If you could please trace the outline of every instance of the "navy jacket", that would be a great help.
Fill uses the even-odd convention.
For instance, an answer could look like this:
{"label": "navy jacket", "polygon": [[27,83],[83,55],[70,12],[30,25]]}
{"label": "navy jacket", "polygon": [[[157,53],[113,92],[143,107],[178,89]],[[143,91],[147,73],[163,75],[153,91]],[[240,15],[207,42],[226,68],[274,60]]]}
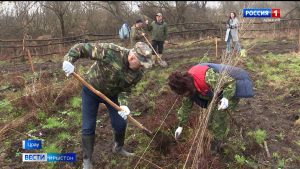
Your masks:
{"label": "navy jacket", "polygon": [[237,98],[247,98],[252,97],[254,96],[253,89],[253,85],[251,80],[247,72],[247,71],[244,70],[240,68],[222,64],[208,63],[200,63],[200,65],[207,65],[211,68],[213,68],[216,72],[220,73],[224,71],[227,71],[229,75],[235,79],[236,79],[236,91],[234,97]]}

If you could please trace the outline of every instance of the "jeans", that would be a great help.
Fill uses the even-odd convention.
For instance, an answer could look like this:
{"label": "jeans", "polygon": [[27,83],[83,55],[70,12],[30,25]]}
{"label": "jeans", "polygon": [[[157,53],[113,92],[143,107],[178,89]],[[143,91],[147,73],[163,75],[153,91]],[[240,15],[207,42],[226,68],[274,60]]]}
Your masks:
{"label": "jeans", "polygon": [[[232,39],[231,32],[229,32],[228,38],[226,42],[226,46],[227,44],[226,48],[226,52],[229,53],[231,52],[231,41]],[[241,49],[240,46],[240,45],[238,41],[233,41],[234,45],[234,48],[239,54]]]}
{"label": "jeans", "polygon": [[[98,108],[100,103],[104,103],[108,109],[109,110],[109,114],[110,120],[112,127],[116,132],[120,134],[125,133],[127,124],[126,120],[123,119],[118,113],[118,111],[98,96],[91,91],[86,87],[84,86],[81,93],[82,97],[82,135],[94,135],[95,133],[96,123],[98,111]],[[109,98],[113,102],[119,105],[118,100],[118,96],[113,97]]]}

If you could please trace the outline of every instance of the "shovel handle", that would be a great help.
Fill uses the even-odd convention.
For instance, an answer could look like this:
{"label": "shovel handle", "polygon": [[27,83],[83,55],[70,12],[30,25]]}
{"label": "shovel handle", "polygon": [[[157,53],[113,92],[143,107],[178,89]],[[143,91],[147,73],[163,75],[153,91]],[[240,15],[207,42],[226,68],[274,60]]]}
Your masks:
{"label": "shovel handle", "polygon": [[158,58],[162,61],[161,57],[159,56],[155,50],[152,45],[146,37],[144,34],[143,36],[147,42],[154,52]]}
{"label": "shovel handle", "polygon": [[[114,108],[119,111],[122,111],[123,109],[113,102],[107,97],[104,94],[97,90],[91,85],[85,81],[82,77],[77,74],[78,73],[73,72],[72,75],[85,86],[94,93],[100,97]],[[153,133],[146,128],[140,123],[131,116],[129,114],[127,117],[129,120],[130,121],[138,127],[143,130],[148,134],[152,134]]]}

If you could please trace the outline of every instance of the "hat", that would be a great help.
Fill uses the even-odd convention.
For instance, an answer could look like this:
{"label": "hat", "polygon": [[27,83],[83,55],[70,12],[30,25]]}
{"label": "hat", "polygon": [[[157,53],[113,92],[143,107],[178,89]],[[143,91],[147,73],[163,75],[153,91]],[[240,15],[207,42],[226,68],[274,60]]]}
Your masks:
{"label": "hat", "polygon": [[144,22],[140,19],[136,20],[136,23],[142,23]]}
{"label": "hat", "polygon": [[162,16],[162,14],[161,13],[157,13],[156,16]]}
{"label": "hat", "polygon": [[146,43],[142,42],[137,42],[134,46],[133,51],[136,55],[142,66],[144,66],[146,68],[150,68],[152,66],[152,62],[151,58],[152,50]]}

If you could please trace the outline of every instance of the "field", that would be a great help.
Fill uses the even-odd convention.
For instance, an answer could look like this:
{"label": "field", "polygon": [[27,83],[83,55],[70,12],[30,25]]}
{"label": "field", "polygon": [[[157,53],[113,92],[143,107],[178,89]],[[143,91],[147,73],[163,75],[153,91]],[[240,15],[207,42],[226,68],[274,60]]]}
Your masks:
{"label": "field", "polygon": [[[65,76],[61,68],[63,56],[55,56],[51,57],[33,57],[35,73],[31,72],[28,60],[23,61],[6,59],[0,61],[1,82],[0,93],[0,165],[4,169],[17,168],[81,168],[82,157],[81,146],[81,86],[74,78]],[[242,40],[242,47],[247,49],[247,56],[239,58],[236,65],[248,71],[254,85],[255,98],[242,99],[233,117],[238,124],[232,122],[228,139],[225,143],[223,153],[215,154],[210,154],[200,161],[198,168],[253,168],[270,169],[274,168],[295,169],[300,167],[300,133],[299,126],[295,122],[300,116],[300,56],[297,52],[298,41],[289,39],[280,41],[260,39],[254,40]],[[224,42],[219,42],[218,57],[215,56],[215,47],[214,40],[207,40],[196,43],[189,41],[178,41],[176,45],[167,46],[163,57],[169,65],[167,68],[155,67],[146,71],[144,77],[133,90],[127,101],[123,101],[132,110],[132,116],[152,131],[161,130],[172,138],[177,126],[176,113],[181,104],[182,99],[168,88],[167,79],[170,73],[176,70],[183,71],[200,62],[210,62],[221,63],[221,52],[225,47]],[[107,111],[104,106],[99,106],[96,134],[96,140],[93,158],[96,168],[151,168],[165,168],[169,169],[182,168],[187,161],[186,167],[190,168],[194,157],[187,159],[197,127],[198,117],[203,110],[195,105],[189,119],[189,123],[184,127],[183,135],[181,139],[163,147],[158,147],[154,145],[151,139],[129,122],[124,147],[137,155],[131,158],[120,157],[111,153],[112,141],[111,127]],[[49,153],[59,153],[76,152],[78,161],[74,163],[36,163],[22,162],[22,156],[24,152]],[[22,139],[44,139],[43,149],[30,151],[22,149]],[[76,71],[82,76],[94,62],[87,59],[82,59],[75,63]]]}

